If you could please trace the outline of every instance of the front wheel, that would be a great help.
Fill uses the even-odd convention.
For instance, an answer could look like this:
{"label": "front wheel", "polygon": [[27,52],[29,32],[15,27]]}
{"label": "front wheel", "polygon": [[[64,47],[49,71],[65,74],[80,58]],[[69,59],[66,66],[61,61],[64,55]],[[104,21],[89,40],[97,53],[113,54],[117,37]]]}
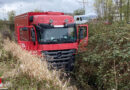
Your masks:
{"label": "front wheel", "polygon": [[73,71],[75,62],[75,56],[72,57],[72,58],[68,63],[66,67],[66,71]]}

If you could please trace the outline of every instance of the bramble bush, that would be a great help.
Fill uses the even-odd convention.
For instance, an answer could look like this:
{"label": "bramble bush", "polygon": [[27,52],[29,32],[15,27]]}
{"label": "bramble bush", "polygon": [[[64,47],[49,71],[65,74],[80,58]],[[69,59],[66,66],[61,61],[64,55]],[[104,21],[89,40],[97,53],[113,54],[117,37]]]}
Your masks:
{"label": "bramble bush", "polygon": [[113,90],[111,89],[118,90],[129,90],[130,86],[130,25],[124,25],[120,26],[120,24],[116,23],[112,25],[104,25],[100,23],[96,23],[98,24],[89,24],[89,40],[87,48],[87,51],[79,54],[79,56],[77,56],[76,65],[74,72],[73,71],[75,80],[76,79],[78,86],[83,88],[84,89],[88,89],[89,86],[94,89],[99,90]]}

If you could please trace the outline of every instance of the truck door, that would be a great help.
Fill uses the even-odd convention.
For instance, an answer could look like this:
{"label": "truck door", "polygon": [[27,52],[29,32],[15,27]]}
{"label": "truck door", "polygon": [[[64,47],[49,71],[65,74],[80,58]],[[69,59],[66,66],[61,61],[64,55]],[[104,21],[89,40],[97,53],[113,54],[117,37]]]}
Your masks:
{"label": "truck door", "polygon": [[17,31],[18,35],[17,33],[18,37],[17,35],[18,39],[18,45],[19,43],[21,47],[29,51],[36,51],[37,49],[37,40],[35,27],[31,26],[18,26]]}
{"label": "truck door", "polygon": [[84,51],[86,50],[85,46],[86,47],[88,43],[88,25],[78,25],[78,39],[79,43],[78,41],[79,47],[79,51],[83,52]]}

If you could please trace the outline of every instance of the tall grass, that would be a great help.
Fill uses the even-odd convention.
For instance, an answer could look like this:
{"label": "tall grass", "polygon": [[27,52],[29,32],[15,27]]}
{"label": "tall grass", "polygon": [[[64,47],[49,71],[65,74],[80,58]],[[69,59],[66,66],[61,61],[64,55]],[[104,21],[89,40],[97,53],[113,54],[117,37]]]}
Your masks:
{"label": "tall grass", "polygon": [[48,87],[55,86],[53,87],[57,87],[57,89],[62,90],[76,90],[76,88],[72,86],[69,86],[69,81],[67,81],[63,82],[59,77],[60,77],[60,73],[54,70],[52,71],[48,70],[46,60],[45,62],[44,58],[43,58],[42,62],[40,58],[34,55],[30,55],[32,54],[28,52],[29,51],[24,50],[18,45],[14,42],[13,41],[5,40],[3,45],[4,49],[5,50],[12,53],[14,57],[15,57],[19,58],[17,59],[20,64],[20,66],[19,70],[23,72],[21,73],[27,74],[30,78],[34,78],[39,81],[46,81],[47,84],[48,82]]}

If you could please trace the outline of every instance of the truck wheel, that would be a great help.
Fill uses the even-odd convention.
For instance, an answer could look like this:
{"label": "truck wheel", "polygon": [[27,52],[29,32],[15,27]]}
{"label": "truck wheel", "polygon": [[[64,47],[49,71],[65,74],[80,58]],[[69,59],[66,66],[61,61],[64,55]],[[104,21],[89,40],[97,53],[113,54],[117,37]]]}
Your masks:
{"label": "truck wheel", "polygon": [[70,60],[67,65],[66,70],[67,71],[73,71],[74,68],[75,58],[74,56],[73,59]]}

